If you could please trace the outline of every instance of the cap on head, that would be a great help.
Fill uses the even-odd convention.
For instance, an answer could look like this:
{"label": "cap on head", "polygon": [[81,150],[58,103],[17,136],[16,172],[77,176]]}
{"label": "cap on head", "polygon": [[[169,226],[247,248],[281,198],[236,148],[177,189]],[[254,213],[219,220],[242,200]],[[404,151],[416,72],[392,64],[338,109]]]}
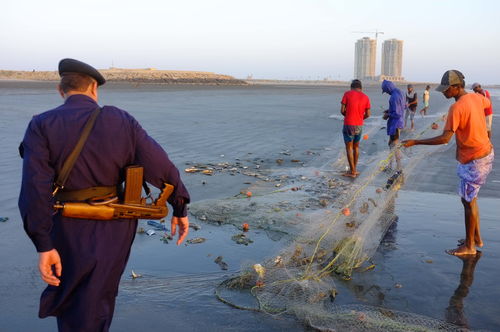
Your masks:
{"label": "cap on head", "polygon": [[443,74],[440,85],[435,89],[436,91],[443,92],[453,85],[464,85],[465,83],[464,78],[465,78],[463,74],[459,71],[457,70],[448,70]]}
{"label": "cap on head", "polygon": [[83,62],[74,59],[67,58],[60,60],[59,64],[58,69],[60,77],[64,76],[64,74],[69,73],[78,73],[87,75],[91,77],[97,81],[98,86],[103,85],[106,81],[104,77],[93,67]]}
{"label": "cap on head", "polygon": [[411,89],[409,88],[413,89],[413,85],[412,84],[408,84],[407,87],[407,89]]}
{"label": "cap on head", "polygon": [[479,88],[482,86],[478,83],[476,82],[472,84],[472,90],[477,89],[475,88]]}

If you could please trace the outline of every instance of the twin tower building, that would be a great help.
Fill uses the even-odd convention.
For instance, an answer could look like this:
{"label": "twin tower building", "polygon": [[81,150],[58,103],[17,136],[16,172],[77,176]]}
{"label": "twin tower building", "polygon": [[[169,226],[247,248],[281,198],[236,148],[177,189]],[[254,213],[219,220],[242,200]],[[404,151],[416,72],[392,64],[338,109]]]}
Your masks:
{"label": "twin tower building", "polygon": [[371,80],[380,81],[385,79],[393,81],[404,81],[402,74],[402,66],[403,44],[402,40],[393,39],[385,40],[382,45],[381,75],[375,75],[377,45],[377,41],[368,37],[364,37],[355,43],[355,53],[354,78],[362,80]]}

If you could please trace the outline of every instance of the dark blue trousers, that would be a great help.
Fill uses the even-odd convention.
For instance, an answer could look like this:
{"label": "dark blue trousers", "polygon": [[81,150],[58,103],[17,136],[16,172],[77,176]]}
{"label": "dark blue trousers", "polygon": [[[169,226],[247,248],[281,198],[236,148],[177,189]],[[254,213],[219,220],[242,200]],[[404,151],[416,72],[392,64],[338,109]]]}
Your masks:
{"label": "dark blue trousers", "polygon": [[120,278],[124,271],[129,256],[132,243],[135,236],[137,224],[137,220],[121,220],[103,221],[70,219],[56,216],[52,231],[53,239],[62,261],[62,270],[61,283],[59,287],[48,286],[42,294],[39,314],[40,318],[51,316],[56,316],[60,332],[101,332],[108,331],[112,320]]}

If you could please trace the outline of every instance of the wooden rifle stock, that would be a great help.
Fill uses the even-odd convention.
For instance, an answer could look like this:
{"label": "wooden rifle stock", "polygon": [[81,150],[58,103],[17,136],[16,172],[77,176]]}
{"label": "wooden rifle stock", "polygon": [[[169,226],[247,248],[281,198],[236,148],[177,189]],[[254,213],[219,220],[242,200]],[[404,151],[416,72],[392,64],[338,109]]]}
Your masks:
{"label": "wooden rifle stock", "polygon": [[167,216],[168,210],[166,203],[167,199],[173,191],[174,187],[166,183],[164,188],[157,199],[153,204],[127,204],[117,203],[117,199],[107,202],[94,203],[92,202],[67,202],[55,204],[54,207],[62,210],[62,215],[66,217],[85,219],[105,220],[122,219],[161,219]]}
{"label": "wooden rifle stock", "polygon": [[127,169],[126,175],[124,202],[118,202],[118,196],[105,201],[64,202],[58,202],[54,205],[54,209],[61,210],[63,216],[72,218],[102,220],[125,219],[162,219],[168,215],[167,200],[174,190],[174,186],[166,183],[157,199],[151,204],[146,204],[146,199],[140,197],[142,185],[142,167],[133,166]]}

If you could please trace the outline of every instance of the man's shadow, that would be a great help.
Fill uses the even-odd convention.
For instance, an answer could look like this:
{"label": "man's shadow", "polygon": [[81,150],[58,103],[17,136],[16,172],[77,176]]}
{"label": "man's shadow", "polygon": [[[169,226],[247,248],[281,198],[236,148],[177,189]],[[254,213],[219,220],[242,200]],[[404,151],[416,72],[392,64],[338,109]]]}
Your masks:
{"label": "man's shadow", "polygon": [[448,322],[462,327],[469,328],[468,322],[464,312],[464,300],[468,293],[473,281],[474,271],[477,263],[481,257],[482,253],[478,250],[476,255],[455,256],[462,260],[463,264],[462,270],[460,276],[460,283],[449,301],[449,305],[446,309],[445,314],[446,321]]}

